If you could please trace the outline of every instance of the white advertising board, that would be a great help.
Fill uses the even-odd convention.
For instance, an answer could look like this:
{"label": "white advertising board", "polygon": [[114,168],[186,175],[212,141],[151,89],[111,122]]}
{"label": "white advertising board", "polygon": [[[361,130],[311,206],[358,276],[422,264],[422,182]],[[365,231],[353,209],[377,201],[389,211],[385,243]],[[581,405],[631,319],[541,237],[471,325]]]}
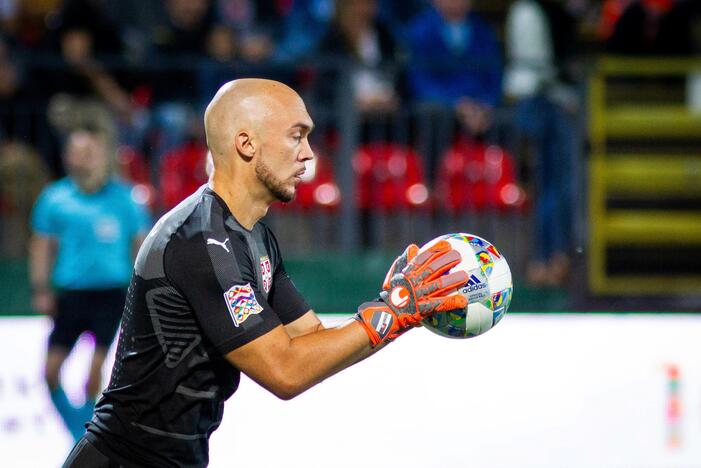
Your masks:
{"label": "white advertising board", "polygon": [[[471,340],[449,340],[422,330],[412,331],[378,354],[333,377],[291,401],[282,402],[244,377],[236,394],[227,402],[223,424],[210,440],[211,468],[310,467],[441,467],[593,467],[688,468],[701,466],[701,316],[659,315],[509,315],[491,332]],[[42,381],[43,355],[50,322],[43,318],[0,318],[0,467],[59,467],[72,442],[52,407]],[[91,344],[83,340],[65,367],[64,382],[70,397],[79,398]]]}

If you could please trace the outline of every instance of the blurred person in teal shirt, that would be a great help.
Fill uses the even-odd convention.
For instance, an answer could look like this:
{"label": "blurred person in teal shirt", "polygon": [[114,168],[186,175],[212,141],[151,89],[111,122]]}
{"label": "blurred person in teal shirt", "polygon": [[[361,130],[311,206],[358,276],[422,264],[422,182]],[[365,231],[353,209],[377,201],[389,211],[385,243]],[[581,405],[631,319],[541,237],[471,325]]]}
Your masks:
{"label": "blurred person in teal shirt", "polygon": [[[149,227],[150,221],[144,205],[135,199],[133,187],[111,176],[111,159],[106,138],[95,131],[80,128],[69,135],[64,152],[64,163],[68,176],[47,186],[37,200],[32,215],[33,235],[30,246],[30,277],[33,290],[33,304],[36,311],[53,317],[53,329],[49,337],[45,371],[45,377],[52,401],[75,440],[83,435],[85,422],[90,419],[96,398],[101,389],[101,369],[120,322],[135,254]],[[61,366],[84,331],[94,336],[95,347],[85,387],[85,403],[77,408],[67,398],[60,381]]]}

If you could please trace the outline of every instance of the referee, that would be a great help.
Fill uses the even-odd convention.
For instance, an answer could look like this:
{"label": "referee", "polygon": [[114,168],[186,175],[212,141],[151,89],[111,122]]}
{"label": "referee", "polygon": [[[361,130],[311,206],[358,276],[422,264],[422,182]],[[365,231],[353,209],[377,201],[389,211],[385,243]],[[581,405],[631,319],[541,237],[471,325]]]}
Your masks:
{"label": "referee", "polygon": [[[37,312],[52,316],[54,326],[49,338],[45,369],[45,377],[53,404],[76,441],[85,433],[85,424],[91,417],[96,398],[101,390],[102,366],[118,328],[125,301],[125,293],[130,280],[133,257],[149,228],[149,217],[143,205],[133,200],[130,186],[110,176],[110,158],[105,137],[91,129],[79,129],[69,135],[63,157],[68,176],[48,186],[39,196],[32,213],[33,236],[30,247],[30,270],[34,306]],[[60,370],[80,334],[87,331],[94,336],[95,346],[85,388],[85,403],[76,407],[67,399],[60,382]]]}
{"label": "referee", "polygon": [[287,276],[274,234],[260,220],[274,201],[292,201],[307,161],[314,157],[307,138],[314,125],[301,98],[292,89],[276,81],[243,78],[223,85],[204,113],[207,142],[213,156],[214,168],[210,181],[162,218],[147,237],[138,254],[126,302],[111,382],[98,402],[86,433],[67,458],[64,467],[202,467],[208,465],[208,439],[222,421],[224,401],[236,391],[241,371],[280,398],[289,399],[369,355],[434,312],[466,306],[462,295],[448,295],[468,280],[464,273],[443,274],[461,259],[445,242],[417,255],[418,248],[412,245],[392,264],[378,301],[361,304],[355,319],[337,328],[325,329]]}

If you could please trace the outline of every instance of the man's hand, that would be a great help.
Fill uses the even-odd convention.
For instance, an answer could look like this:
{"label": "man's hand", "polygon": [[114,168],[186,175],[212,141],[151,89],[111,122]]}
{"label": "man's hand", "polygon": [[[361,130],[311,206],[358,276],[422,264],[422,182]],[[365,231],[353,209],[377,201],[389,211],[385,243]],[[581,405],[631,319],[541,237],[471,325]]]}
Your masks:
{"label": "man's hand", "polygon": [[460,294],[449,295],[469,280],[468,276],[463,270],[442,276],[461,261],[460,254],[451,248],[447,241],[440,241],[418,256],[418,247],[412,244],[406,250],[392,265],[385,279],[380,296],[383,302],[368,302],[360,305],[355,318],[363,327],[368,335],[373,347],[396,338],[408,329],[419,325],[421,321],[437,312],[447,311],[467,307],[467,300]]}
{"label": "man's hand", "polygon": [[468,132],[474,136],[479,136],[485,134],[492,124],[493,112],[490,106],[478,102],[468,98],[462,98],[455,107],[456,113],[458,118]]}

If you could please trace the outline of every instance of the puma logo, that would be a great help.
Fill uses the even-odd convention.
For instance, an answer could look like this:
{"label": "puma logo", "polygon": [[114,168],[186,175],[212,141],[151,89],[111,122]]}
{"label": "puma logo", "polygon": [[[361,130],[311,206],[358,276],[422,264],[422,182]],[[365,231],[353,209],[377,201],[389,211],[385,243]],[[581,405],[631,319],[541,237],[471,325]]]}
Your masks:
{"label": "puma logo", "polygon": [[230,252],[229,248],[224,244],[231,239],[227,238],[222,242],[212,238],[208,238],[207,240],[207,244],[210,245],[210,244],[217,245],[223,248],[227,253],[231,253]]}

